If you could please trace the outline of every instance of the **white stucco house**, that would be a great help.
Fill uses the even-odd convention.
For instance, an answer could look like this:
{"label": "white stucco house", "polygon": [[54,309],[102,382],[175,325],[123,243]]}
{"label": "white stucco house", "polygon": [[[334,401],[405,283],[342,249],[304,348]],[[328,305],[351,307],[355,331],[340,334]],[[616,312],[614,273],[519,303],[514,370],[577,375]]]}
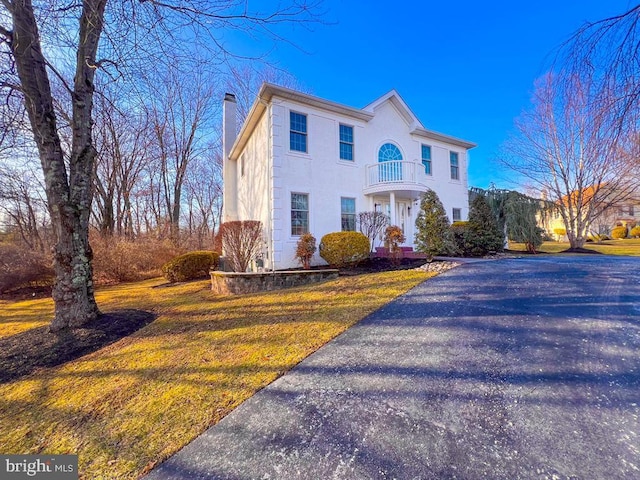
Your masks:
{"label": "white stucco house", "polygon": [[[240,220],[260,220],[264,227],[264,243],[262,255],[265,270],[298,267],[294,254],[299,235],[311,232],[319,242],[322,236],[331,232],[356,229],[356,212],[377,210],[386,213],[393,224],[402,227],[407,239],[406,246],[413,246],[415,223],[421,194],[431,189],[437,193],[452,221],[466,219],[468,214],[468,150],[475,147],[473,143],[426,129],[396,91],[392,90],[363,108],[354,108],[293,90],[264,83],[244,123],[237,134],[235,97],[230,93],[225,96],[223,112],[224,190],[223,221]],[[313,264],[324,263],[316,253]]]}

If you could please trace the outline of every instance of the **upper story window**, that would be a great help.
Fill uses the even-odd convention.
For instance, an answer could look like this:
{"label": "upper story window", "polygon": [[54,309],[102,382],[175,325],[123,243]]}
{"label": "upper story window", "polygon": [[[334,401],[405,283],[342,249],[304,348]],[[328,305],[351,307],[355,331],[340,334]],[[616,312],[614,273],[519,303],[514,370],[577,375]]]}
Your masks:
{"label": "upper story window", "polygon": [[299,236],[309,232],[309,201],[308,194],[298,193],[291,193],[291,236]]}
{"label": "upper story window", "polygon": [[425,174],[432,175],[431,152],[431,146],[427,145],[421,145],[421,155],[422,163],[425,169]]}
{"label": "upper story window", "polygon": [[355,198],[341,197],[341,227],[342,231],[356,231],[356,217]]}
{"label": "upper story window", "polygon": [[450,152],[450,163],[451,179],[458,180],[459,180],[459,160],[458,153],[456,152]]}
{"label": "upper story window", "polygon": [[399,149],[396,145],[389,143],[385,143],[380,147],[378,156],[379,162],[394,161],[402,161],[403,159],[402,155]]}
{"label": "upper story window", "polygon": [[340,124],[339,127],[339,138],[340,160],[354,161],[354,136],[353,127],[351,126]]}
{"label": "upper story window", "polygon": [[452,213],[452,221],[461,221],[462,218],[461,213],[461,209],[459,208],[453,208]]}
{"label": "upper story window", "polygon": [[290,150],[307,153],[307,116],[303,114],[292,111],[290,113]]}
{"label": "upper story window", "polygon": [[380,147],[378,155],[379,164],[378,169],[378,182],[397,182],[403,180],[403,171],[402,164],[398,162],[403,161],[402,154],[396,145],[389,143],[385,143]]}

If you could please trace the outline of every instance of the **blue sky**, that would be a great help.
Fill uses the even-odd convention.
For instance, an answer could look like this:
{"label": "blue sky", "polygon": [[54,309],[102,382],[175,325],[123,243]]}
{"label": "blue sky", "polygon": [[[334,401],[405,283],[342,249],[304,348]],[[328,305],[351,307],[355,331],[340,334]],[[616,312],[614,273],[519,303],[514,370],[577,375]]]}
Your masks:
{"label": "blue sky", "polygon": [[[624,0],[584,0],[490,1],[484,2],[465,0],[409,2],[324,0],[326,25],[314,25],[313,32],[301,27],[280,28],[279,32],[301,47],[304,51],[279,43],[270,54],[270,60],[289,72],[315,95],[355,107],[362,107],[392,89],[396,89],[427,128],[466,139],[479,145],[470,154],[469,185],[485,188],[493,181],[500,187],[514,187],[508,182],[509,172],[504,172],[494,161],[501,145],[512,132],[514,119],[529,105],[534,80],[543,74],[556,48],[586,21],[594,21],[623,12],[634,3]],[[274,5],[264,0],[263,5]]]}

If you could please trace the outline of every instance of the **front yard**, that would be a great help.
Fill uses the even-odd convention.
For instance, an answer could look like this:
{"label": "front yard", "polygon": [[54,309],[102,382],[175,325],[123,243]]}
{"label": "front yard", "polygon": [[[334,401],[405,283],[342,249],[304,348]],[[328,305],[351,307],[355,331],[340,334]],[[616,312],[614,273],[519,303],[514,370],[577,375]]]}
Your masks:
{"label": "front yard", "polygon": [[[131,309],[148,311],[157,316],[155,321],[133,334],[95,352],[57,367],[40,369],[31,374],[0,385],[0,451],[4,453],[78,453],[81,478],[134,479],[180,449],[246,399],[294,366],[311,353],[376,309],[434,274],[408,270],[346,277],[322,284],[269,293],[230,297],[214,296],[207,280],[162,288],[162,279],[101,289],[97,293],[97,300],[103,312]],[[0,301],[0,338],[47,324],[53,311],[51,300],[42,299],[16,302]]]}
{"label": "front yard", "polygon": [[[608,240],[601,243],[585,243],[584,248],[596,252],[603,254],[615,255],[640,256],[640,239],[622,239],[618,240]],[[554,242],[552,241],[543,243],[539,250],[542,253],[559,253],[571,247],[568,242]],[[525,251],[524,244],[509,242],[509,249],[515,251]]]}

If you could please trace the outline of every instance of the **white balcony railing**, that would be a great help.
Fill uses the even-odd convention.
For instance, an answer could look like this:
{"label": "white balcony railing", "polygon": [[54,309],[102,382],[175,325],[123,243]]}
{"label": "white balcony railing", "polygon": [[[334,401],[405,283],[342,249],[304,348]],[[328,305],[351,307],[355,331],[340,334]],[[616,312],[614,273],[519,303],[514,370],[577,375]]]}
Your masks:
{"label": "white balcony railing", "polygon": [[388,161],[366,166],[366,175],[367,187],[371,187],[379,185],[399,183],[416,183],[416,163],[408,161]]}

